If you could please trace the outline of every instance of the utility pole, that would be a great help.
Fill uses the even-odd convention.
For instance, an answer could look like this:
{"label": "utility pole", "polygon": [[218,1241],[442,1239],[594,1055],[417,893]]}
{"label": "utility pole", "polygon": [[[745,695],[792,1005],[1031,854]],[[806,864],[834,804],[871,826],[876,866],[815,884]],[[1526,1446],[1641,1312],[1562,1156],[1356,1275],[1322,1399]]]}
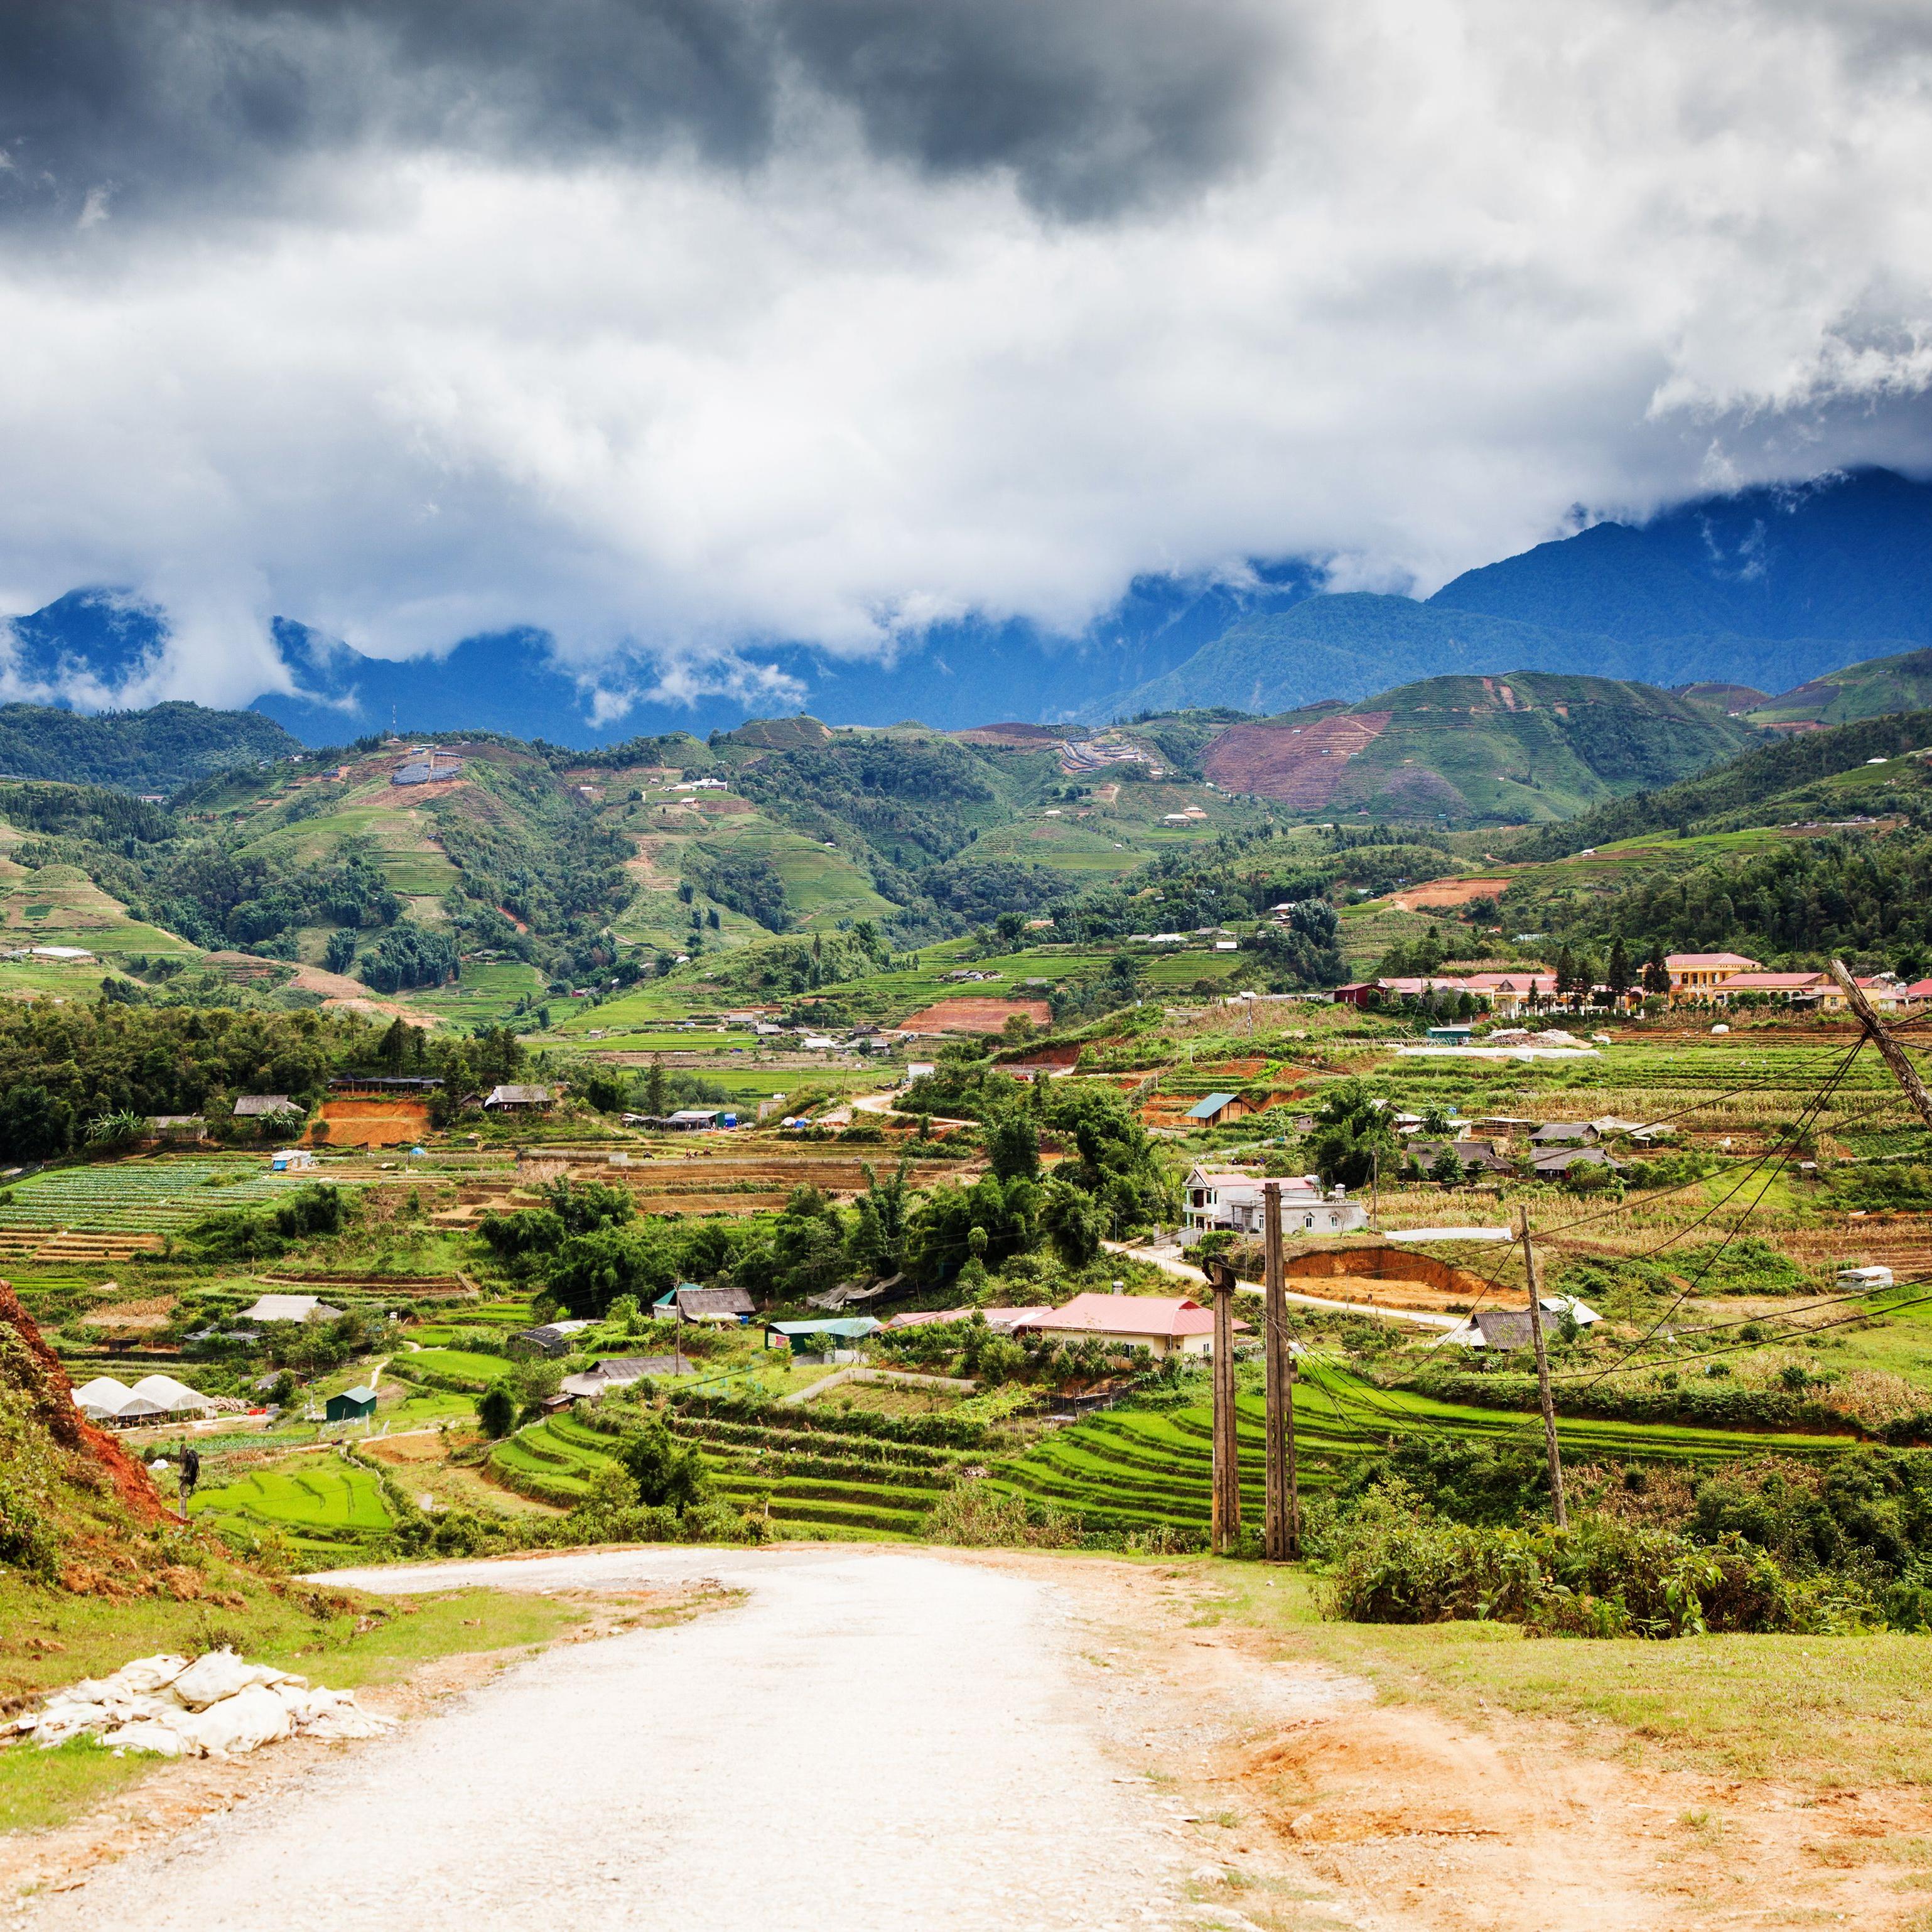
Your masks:
{"label": "utility pole", "polygon": [[1217,1256],[1208,1260],[1204,1268],[1214,1295],[1213,1413],[1213,1468],[1210,1539],[1214,1554],[1225,1554],[1237,1545],[1240,1534],[1240,1502],[1235,1400],[1232,1300],[1236,1280],[1232,1268]]}
{"label": "utility pole", "polygon": [[1372,1228],[1378,1227],[1378,1176],[1379,1148],[1371,1147],[1372,1166],[1371,1204],[1370,1225]]}
{"label": "utility pole", "polygon": [[1528,1285],[1529,1319],[1538,1378],[1540,1406],[1544,1425],[1547,1460],[1556,1525],[1560,1528],[1567,1527],[1568,1520],[1539,1291],[1526,1206],[1518,1206],[1518,1234],[1522,1246]]}
{"label": "utility pole", "polygon": [[1294,1430],[1294,1360],[1286,1324],[1280,1183],[1271,1180],[1264,1186],[1264,1309],[1266,1383],[1265,1470],[1266,1504],[1264,1553],[1270,1562],[1294,1560],[1300,1556],[1300,1526]]}
{"label": "utility pole", "polygon": [[1867,997],[1841,961],[1834,959],[1830,968],[1833,976],[1846,994],[1846,1000],[1927,1126],[1932,1127],[1932,1096],[1915,1067],[1872,1008]]}

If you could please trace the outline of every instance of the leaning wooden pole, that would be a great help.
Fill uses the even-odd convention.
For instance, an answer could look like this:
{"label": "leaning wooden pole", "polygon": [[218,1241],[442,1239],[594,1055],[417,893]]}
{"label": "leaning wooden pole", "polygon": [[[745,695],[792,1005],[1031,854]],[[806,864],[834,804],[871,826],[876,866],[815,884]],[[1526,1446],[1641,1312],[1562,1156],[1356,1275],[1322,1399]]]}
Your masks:
{"label": "leaning wooden pole", "polygon": [[1269,1180],[1262,1188],[1264,1251],[1264,1354],[1265,1376],[1264,1555],[1269,1562],[1285,1561],[1287,1555],[1287,1514],[1284,1396],[1280,1350],[1285,1329],[1280,1184]]}
{"label": "leaning wooden pole", "polygon": [[1916,1068],[1874,1011],[1864,992],[1842,962],[1834,959],[1831,964],[1832,974],[1844,992],[1851,1008],[1925,1124],[1932,1128],[1932,1096]]}
{"label": "leaning wooden pole", "polygon": [[1558,1527],[1568,1527],[1568,1513],[1540,1296],[1526,1208],[1518,1207],[1518,1232],[1523,1251],[1528,1286],[1528,1315],[1538,1383],[1539,1402],[1544,1426],[1546,1454],[1555,1522]]}
{"label": "leaning wooden pole", "polygon": [[1286,1328],[1280,1182],[1269,1180],[1263,1186],[1264,1362],[1266,1373],[1264,1450],[1265,1496],[1264,1554],[1269,1562],[1287,1562],[1293,1553],[1289,1491],[1289,1466],[1292,1424],[1292,1363]]}
{"label": "leaning wooden pole", "polygon": [[1235,1402],[1232,1298],[1236,1281],[1232,1267],[1216,1258],[1208,1262],[1207,1270],[1213,1292],[1213,1457],[1210,1538],[1214,1552],[1221,1555],[1233,1549],[1239,1540],[1240,1505]]}

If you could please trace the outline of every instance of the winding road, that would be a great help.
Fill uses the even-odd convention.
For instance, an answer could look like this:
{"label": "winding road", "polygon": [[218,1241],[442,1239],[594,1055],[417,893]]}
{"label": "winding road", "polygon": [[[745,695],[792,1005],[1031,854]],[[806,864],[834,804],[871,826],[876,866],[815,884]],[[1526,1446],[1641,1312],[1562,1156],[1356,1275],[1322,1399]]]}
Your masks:
{"label": "winding road", "polygon": [[1000,1932],[1173,1926],[1183,1922],[1181,1852],[1160,1826],[1144,1777],[1122,1777],[1082,1692],[1073,1612],[1052,1583],[915,1552],[651,1549],[334,1574],[329,1580],[388,1594],[490,1582],[523,1589],[641,1589],[712,1578],[747,1593],[740,1602],[682,1622],[560,1648],[520,1663],[384,1740],[341,1749],[308,1774],[35,1907],[36,1926],[140,1925],[144,1932],[246,1932],[296,1918],[341,1932],[456,1932],[557,1924],[586,1932],[673,1926],[684,1932]]}

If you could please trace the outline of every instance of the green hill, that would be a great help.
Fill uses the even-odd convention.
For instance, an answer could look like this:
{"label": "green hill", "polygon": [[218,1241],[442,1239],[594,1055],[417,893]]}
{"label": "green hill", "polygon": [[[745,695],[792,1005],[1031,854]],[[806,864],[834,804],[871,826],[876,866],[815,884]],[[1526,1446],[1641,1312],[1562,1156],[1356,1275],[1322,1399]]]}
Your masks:
{"label": "green hill", "polygon": [[1659,831],[1723,832],[1784,824],[1822,812],[1836,817],[1916,809],[1928,778],[1926,764],[1906,755],[1932,745],[1932,708],[1898,713],[1787,736],[1672,784],[1600,804],[1566,824],[1541,829],[1518,845],[1515,856],[1548,860]]}
{"label": "green hill", "polygon": [[90,716],[64,709],[22,704],[0,705],[0,775],[16,778],[55,779],[140,792],[168,793],[223,771],[301,754],[301,742],[272,721],[253,712],[211,710],[190,703],[169,702],[141,711]]}
{"label": "green hill", "polygon": [[1516,671],[1502,676],[1442,676],[1399,686],[1340,710],[1322,706],[1227,729],[1207,750],[1206,770],[1217,785],[1277,799],[1303,812],[1499,824],[1570,818],[1604,798],[1672,782],[1749,745],[1755,734],[1710,709],[1652,686],[1585,676]]}
{"label": "green hill", "polygon": [[1932,649],[1916,649],[1892,656],[1867,660],[1826,674],[1757,704],[1748,714],[1750,722],[1766,726],[1842,724],[1932,706]]}

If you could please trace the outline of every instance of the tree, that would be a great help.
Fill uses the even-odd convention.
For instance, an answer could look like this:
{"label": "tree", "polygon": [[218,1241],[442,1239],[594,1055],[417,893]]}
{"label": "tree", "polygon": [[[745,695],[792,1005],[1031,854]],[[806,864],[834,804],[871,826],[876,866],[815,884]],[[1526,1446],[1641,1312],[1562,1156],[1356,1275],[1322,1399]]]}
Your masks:
{"label": "tree", "polygon": [[1460,1185],[1464,1179],[1463,1165],[1451,1147],[1445,1146],[1440,1150],[1429,1171],[1429,1179],[1447,1189]]}
{"label": "tree", "polygon": [[0,1153],[17,1161],[42,1160],[65,1151],[71,1144],[75,1127],[73,1106],[38,1083],[14,1086],[0,1095]]}
{"label": "tree", "polygon": [[1634,984],[1634,976],[1624,940],[1620,934],[1614,938],[1610,951],[1606,974],[1606,982],[1612,993],[1620,997],[1627,993]]}
{"label": "tree", "polygon": [[516,1410],[516,1398],[506,1384],[500,1382],[492,1384],[477,1402],[476,1410],[478,1424],[484,1434],[494,1440],[508,1436],[514,1424]]}
{"label": "tree", "polygon": [[1387,1107],[1358,1078],[1340,1081],[1328,1090],[1307,1144],[1307,1151],[1324,1184],[1359,1189],[1369,1184],[1379,1166],[1395,1171],[1401,1155]]}
{"label": "tree", "polygon": [[669,1507],[680,1513],[703,1498],[708,1487],[707,1475],[696,1444],[681,1443],[672,1436],[662,1418],[651,1414],[623,1433],[616,1446],[616,1460],[637,1484],[640,1502],[646,1507]]}
{"label": "tree", "polygon": [[354,962],[357,946],[357,935],[354,928],[340,928],[331,934],[326,946],[324,964],[328,971],[346,974]]}
{"label": "tree", "polygon": [[1642,970],[1642,984],[1646,995],[1667,995],[1671,990],[1670,972],[1662,944],[1660,940],[1653,946]]}
{"label": "tree", "polygon": [[668,1085],[661,1055],[654,1055],[646,1076],[644,1091],[644,1112],[652,1118],[662,1118],[668,1114],[670,1103]]}
{"label": "tree", "polygon": [[988,1165],[992,1172],[1003,1180],[1020,1177],[1037,1180],[1040,1171],[1037,1132],[1034,1120],[1026,1114],[1016,1110],[997,1116],[986,1130],[986,1144]]}

